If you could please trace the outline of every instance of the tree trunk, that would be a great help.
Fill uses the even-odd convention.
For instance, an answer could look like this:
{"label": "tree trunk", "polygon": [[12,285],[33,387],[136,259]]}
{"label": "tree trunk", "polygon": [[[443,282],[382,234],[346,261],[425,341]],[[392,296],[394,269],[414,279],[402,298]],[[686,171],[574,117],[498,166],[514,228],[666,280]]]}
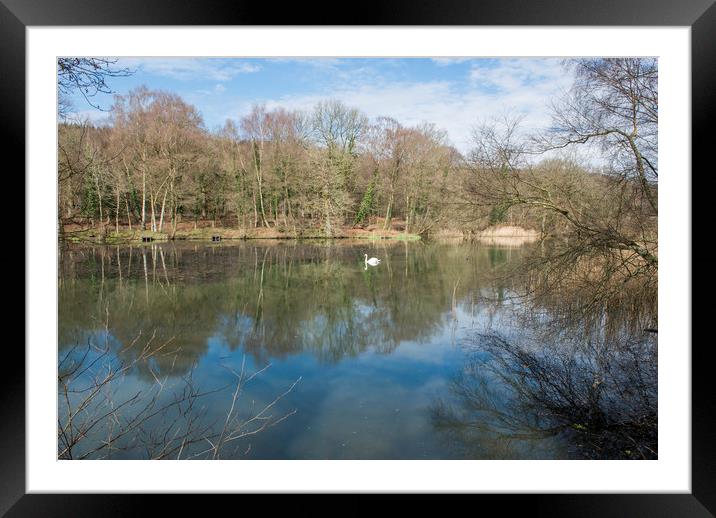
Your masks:
{"label": "tree trunk", "polygon": [[119,232],[119,224],[120,202],[120,193],[119,189],[117,189],[116,204],[115,225],[117,235]]}
{"label": "tree trunk", "polygon": [[141,224],[141,230],[145,230],[146,220],[146,172],[143,167],[142,174],[142,201]]}
{"label": "tree trunk", "polygon": [[176,234],[178,223],[178,209],[176,199],[174,196],[172,199],[173,206],[171,211],[172,217],[172,222],[171,220],[172,228],[172,232],[171,239],[173,240]]}
{"label": "tree trunk", "polygon": [[389,229],[392,216],[393,195],[392,191],[391,193],[386,211],[386,215],[384,223],[384,230],[388,230]]}
{"label": "tree trunk", "polygon": [[102,199],[100,187],[99,182],[99,178],[97,173],[96,168],[93,168],[95,182],[98,199],[99,213],[99,220],[101,225],[103,222],[103,214]]}
{"label": "tree trunk", "polygon": [[164,219],[166,200],[168,192],[168,188],[167,187],[164,194],[161,208],[159,224],[158,231],[162,233]]}
{"label": "tree trunk", "polygon": [[254,228],[258,227],[258,216],[256,198],[256,194],[254,190],[252,188],[252,195],[254,214]]}
{"label": "tree trunk", "polygon": [[406,196],[406,200],[405,219],[406,220],[405,225],[404,233],[407,234],[409,233],[409,230],[411,218],[411,210],[412,212],[410,201],[410,196]]}
{"label": "tree trunk", "polygon": [[261,218],[263,225],[269,228],[269,225],[266,219],[262,192],[262,183],[260,179],[260,177],[258,183],[258,188],[259,202]]}
{"label": "tree trunk", "polygon": [[263,141],[261,144],[261,149],[260,151],[256,149],[256,144],[254,141],[253,146],[254,162],[254,166],[256,174],[258,190],[259,202],[261,217],[263,225],[265,225],[269,229],[269,225],[266,219],[264,205],[263,201],[262,182],[262,166],[261,162],[263,158]]}
{"label": "tree trunk", "polygon": [[156,223],[155,208],[155,201],[153,193],[150,193],[150,198],[151,220],[151,231],[156,233],[157,229]]}
{"label": "tree trunk", "polygon": [[129,230],[132,231],[132,227],[130,211],[128,200],[128,196],[125,192],[125,200],[127,215]]}

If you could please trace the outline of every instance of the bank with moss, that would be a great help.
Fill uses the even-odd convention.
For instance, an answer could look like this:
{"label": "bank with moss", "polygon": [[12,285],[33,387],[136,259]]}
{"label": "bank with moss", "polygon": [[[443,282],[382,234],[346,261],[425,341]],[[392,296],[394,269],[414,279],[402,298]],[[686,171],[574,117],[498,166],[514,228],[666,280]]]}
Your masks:
{"label": "bank with moss", "polygon": [[59,239],[70,242],[86,242],[110,244],[193,240],[201,241],[241,240],[258,239],[334,239],[399,240],[417,241],[421,239],[421,235],[391,230],[369,230],[353,228],[338,229],[331,237],[319,230],[285,230],[270,228],[235,229],[214,227],[185,230],[178,230],[174,232],[157,232],[135,229],[131,230],[125,229],[116,230],[108,228],[104,230],[99,228],[73,229],[61,233]]}

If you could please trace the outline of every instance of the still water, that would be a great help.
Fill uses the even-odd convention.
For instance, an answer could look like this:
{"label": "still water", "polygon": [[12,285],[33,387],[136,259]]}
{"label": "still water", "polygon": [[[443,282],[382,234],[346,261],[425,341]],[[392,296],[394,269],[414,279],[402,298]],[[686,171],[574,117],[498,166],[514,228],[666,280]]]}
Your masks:
{"label": "still water", "polygon": [[[460,404],[460,379],[477,372],[475,333],[500,332],[502,336],[520,336],[510,280],[500,273],[522,256],[524,249],[461,243],[334,241],[330,242],[252,241],[234,243],[174,243],[137,246],[64,246],[60,253],[59,306],[59,360],[70,357],[77,363],[99,358],[83,377],[101,380],[103,361],[127,368],[92,414],[101,417],[103,405],[113,408],[128,403],[92,428],[87,436],[101,442],[101,437],[119,435],[113,447],[88,454],[86,458],[211,458],[218,434],[240,422],[245,423],[215,458],[283,459],[360,459],[579,458],[562,434],[508,434],[504,418],[492,427],[472,427],[470,433],[460,431],[467,423],[445,418],[445,410]],[[154,394],[155,401],[170,401],[189,385],[200,395],[193,407],[153,414],[140,426],[133,426],[144,405],[134,394]],[[485,372],[478,384],[496,389],[488,394],[497,409],[508,409],[501,396],[499,376]],[[377,267],[365,266],[363,253],[382,259]],[[74,447],[74,459],[93,448],[81,443]],[[66,410],[62,394],[59,401],[60,418]],[[234,391],[239,379],[245,380],[238,394]]]}

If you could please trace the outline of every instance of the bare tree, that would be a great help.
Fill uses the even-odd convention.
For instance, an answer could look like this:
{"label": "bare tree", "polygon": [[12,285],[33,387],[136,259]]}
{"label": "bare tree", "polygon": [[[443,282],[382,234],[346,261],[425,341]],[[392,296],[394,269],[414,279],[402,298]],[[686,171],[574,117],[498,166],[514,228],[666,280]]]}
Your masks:
{"label": "bare tree", "polygon": [[[202,390],[193,377],[194,367],[185,375],[174,374],[171,369],[161,372],[155,365],[157,360],[169,357],[173,367],[179,352],[170,339],[157,344],[156,333],[144,340],[140,334],[127,344],[116,346],[112,344],[106,327],[103,340],[98,342],[90,338],[85,346],[77,344],[62,353],[58,365],[58,459],[103,459],[119,455],[157,459],[204,458],[217,459],[227,452],[228,443],[237,446],[240,439],[249,438],[293,415],[295,411],[279,412],[276,404],[292,391],[301,378],[296,380],[288,389],[264,406],[239,412],[239,396],[250,381],[268,369],[269,365],[252,374],[247,374],[244,362],[233,386],[225,419],[221,420],[211,416],[202,402],[209,396],[225,393],[231,386]],[[155,382],[134,390],[129,389],[125,379],[139,370],[147,370]]]}
{"label": "bare tree", "polygon": [[60,115],[63,119],[67,115],[70,108],[68,96],[79,91],[87,103],[94,108],[101,109],[98,103],[94,102],[93,98],[99,93],[111,94],[113,92],[107,83],[107,78],[126,77],[135,72],[129,68],[116,66],[118,59],[101,58],[63,57],[57,60],[58,87],[60,96]]}
{"label": "bare tree", "polygon": [[[140,87],[114,100],[109,127],[100,128],[87,124],[61,124],[59,164],[61,212],[66,222],[84,206],[85,220],[95,223],[114,215],[114,232],[121,234],[122,212],[126,213],[126,226],[163,232],[171,220],[170,236],[175,236],[179,219],[192,212],[195,224],[230,220],[247,232],[253,218],[254,234],[274,235],[292,229],[296,237],[308,229],[321,229],[321,233],[341,234],[347,221],[364,226],[370,216],[383,216],[383,229],[423,234],[444,229],[472,232],[493,225],[507,224],[539,230],[544,238],[558,238],[569,244],[571,252],[609,250],[612,262],[632,271],[654,275],[658,265],[657,215],[658,181],[657,136],[658,115],[657,68],[655,59],[586,59],[567,62],[576,72],[574,88],[555,104],[552,124],[539,133],[528,134],[522,127],[520,117],[508,116],[481,125],[474,131],[474,148],[466,160],[450,145],[444,132],[429,123],[410,127],[389,117],[378,117],[369,124],[366,115],[336,100],[320,101],[309,114],[256,105],[235,124],[232,120],[220,131],[210,132],[204,128],[197,110],[176,95]],[[60,87],[97,82],[108,62],[94,62],[86,76],[69,75],[75,61],[65,60]],[[96,92],[106,92],[106,83],[99,83]],[[111,145],[88,144],[109,141]]]}
{"label": "bare tree", "polygon": [[582,344],[574,340],[564,340],[558,345],[542,343],[516,343],[497,335],[477,335],[471,342],[474,353],[452,384],[452,391],[456,398],[455,405],[440,400],[433,407],[434,423],[438,429],[455,436],[469,448],[493,441],[512,444],[550,437],[561,438],[569,447],[569,455],[576,458],[621,459],[657,459],[657,352],[655,340],[638,336],[614,341],[594,339]]}
{"label": "bare tree", "polygon": [[[652,294],[645,297],[655,299],[658,263],[656,125],[656,68],[653,60],[582,60],[573,65],[578,67],[578,79],[570,95],[560,104],[555,105],[554,123],[550,130],[532,138],[520,130],[519,119],[513,117],[481,126],[475,133],[475,149],[470,159],[471,173],[465,185],[465,202],[490,225],[517,218],[541,229],[544,239],[551,239],[550,247],[537,248],[528,265],[533,275],[542,279],[530,284],[540,293],[580,285],[594,295],[589,305],[615,301],[625,287]],[[565,157],[536,160],[542,153],[593,145],[598,144],[602,156],[609,160],[601,166]]]}
{"label": "bare tree", "polygon": [[657,142],[658,130],[658,64],[656,58],[604,58],[600,59],[581,59],[570,62],[576,72],[576,81],[569,95],[553,106],[554,120],[549,132],[542,136],[541,142],[545,148],[552,149],[593,142],[598,145],[608,160],[611,172],[626,179],[635,178],[639,183],[642,195],[655,216],[657,212],[656,192],[654,183],[658,178]]}

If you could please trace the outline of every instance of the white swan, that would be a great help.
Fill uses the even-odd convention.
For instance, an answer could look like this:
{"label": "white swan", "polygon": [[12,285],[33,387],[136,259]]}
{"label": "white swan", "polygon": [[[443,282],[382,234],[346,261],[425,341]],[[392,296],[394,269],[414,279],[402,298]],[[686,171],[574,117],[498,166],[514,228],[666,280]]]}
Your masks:
{"label": "white swan", "polygon": [[365,258],[365,264],[367,265],[376,266],[380,263],[380,259],[373,257],[369,259],[367,254],[364,254]]}

